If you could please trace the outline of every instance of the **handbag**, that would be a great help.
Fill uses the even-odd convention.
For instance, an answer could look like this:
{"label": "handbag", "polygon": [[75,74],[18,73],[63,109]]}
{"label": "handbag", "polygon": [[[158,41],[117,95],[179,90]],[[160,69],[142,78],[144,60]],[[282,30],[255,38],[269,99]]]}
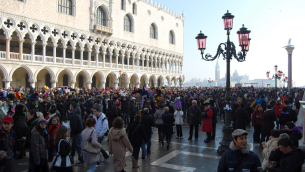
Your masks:
{"label": "handbag", "polygon": [[93,131],[92,131],[86,143],[83,147],[82,150],[86,151],[87,152],[96,154],[100,152],[100,148],[94,147],[93,146],[91,142],[92,140],[92,135]]}
{"label": "handbag", "polygon": [[[60,146],[61,141],[67,141],[63,139],[61,139],[58,144],[58,152],[56,154],[53,158],[52,162],[52,166],[57,167],[71,167],[72,165],[71,157],[70,154],[65,157],[63,157],[59,154]],[[65,162],[64,166],[62,166],[63,159]]]}

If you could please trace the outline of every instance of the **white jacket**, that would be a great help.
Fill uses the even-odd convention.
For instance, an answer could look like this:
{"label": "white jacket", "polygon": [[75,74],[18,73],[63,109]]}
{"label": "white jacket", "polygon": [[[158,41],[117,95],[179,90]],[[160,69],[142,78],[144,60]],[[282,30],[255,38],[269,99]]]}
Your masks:
{"label": "white jacket", "polygon": [[[107,132],[108,128],[108,120],[104,118],[106,118],[106,117],[104,113],[101,113],[101,115],[98,120],[97,118],[94,114],[93,117],[96,121],[95,129],[97,133],[98,137],[100,137],[105,136],[103,135]],[[102,120],[105,119],[104,121]]]}
{"label": "white jacket", "polygon": [[182,110],[178,111],[177,110],[174,112],[175,124],[178,125],[183,125],[183,111]]}

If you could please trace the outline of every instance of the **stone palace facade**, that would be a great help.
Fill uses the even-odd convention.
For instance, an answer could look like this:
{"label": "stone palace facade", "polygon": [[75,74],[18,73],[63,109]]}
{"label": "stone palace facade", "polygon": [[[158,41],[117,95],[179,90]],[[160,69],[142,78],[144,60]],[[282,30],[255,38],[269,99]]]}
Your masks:
{"label": "stone palace facade", "polygon": [[166,84],[176,86],[183,84],[182,77],[184,46],[184,14],[180,15],[157,3],[147,0],[0,0],[0,69],[1,73],[0,78],[3,82],[2,87],[8,88],[12,86],[32,87],[39,87],[48,86],[52,88],[62,86],[95,88],[115,87],[140,87],[145,86],[156,87]]}

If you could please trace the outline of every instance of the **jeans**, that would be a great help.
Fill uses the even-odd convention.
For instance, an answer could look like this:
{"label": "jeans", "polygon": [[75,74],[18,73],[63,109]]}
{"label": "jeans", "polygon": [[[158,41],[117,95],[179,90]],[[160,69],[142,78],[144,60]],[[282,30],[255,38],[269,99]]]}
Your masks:
{"label": "jeans", "polygon": [[83,162],[83,158],[81,152],[81,144],[82,140],[81,133],[74,135],[73,136],[72,143],[72,147],[71,156],[74,157],[75,155],[75,149],[78,155],[78,160],[82,162]]}
{"label": "jeans", "polygon": [[0,172],[15,172],[15,159],[13,158],[9,159],[7,159],[6,162],[6,166],[2,165],[0,167]]}
{"label": "jeans", "polygon": [[158,134],[159,142],[161,142],[162,134],[162,130],[163,126],[161,125],[157,125],[158,129]]}
{"label": "jeans", "polygon": [[254,142],[259,142],[260,140],[260,138],[261,126],[255,125],[254,128],[253,138]]}
{"label": "jeans", "polygon": [[267,142],[269,139],[270,135],[262,134],[261,135],[260,145],[262,145],[263,142]]}
{"label": "jeans", "polygon": [[136,146],[133,146],[133,150],[132,155],[137,161],[139,159],[139,155],[140,149],[142,147],[138,146],[140,147]]}
{"label": "jeans", "polygon": [[150,154],[151,152],[151,139],[146,139],[148,140],[147,145],[147,151],[145,147],[145,143],[144,139],[143,142],[141,146],[142,152],[142,157],[146,157],[146,154]]}
{"label": "jeans", "polygon": [[213,122],[212,124],[213,130],[211,138],[214,139],[215,139],[216,133],[216,122]]}
{"label": "jeans", "polygon": [[[106,151],[102,148],[101,147],[101,152],[104,158],[107,159],[109,158],[109,156]],[[98,141],[101,145],[104,138],[104,136],[100,137],[98,137]],[[98,163],[100,163],[99,161]]]}
{"label": "jeans", "polygon": [[94,172],[96,168],[96,163],[94,163],[89,165],[88,164],[89,168],[87,172]]}

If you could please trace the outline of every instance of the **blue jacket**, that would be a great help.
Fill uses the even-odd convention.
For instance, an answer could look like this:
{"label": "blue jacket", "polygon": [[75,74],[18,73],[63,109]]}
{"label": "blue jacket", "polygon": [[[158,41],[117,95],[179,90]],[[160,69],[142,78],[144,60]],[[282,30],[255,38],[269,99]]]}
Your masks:
{"label": "blue jacket", "polygon": [[259,105],[262,105],[263,100],[265,102],[266,102],[265,98],[261,98],[260,101],[257,97],[255,103]]}
{"label": "blue jacket", "polygon": [[260,171],[258,170],[261,166],[261,162],[260,162],[259,158],[254,152],[250,151],[250,145],[248,144],[246,148],[242,150],[236,148],[235,143],[234,145],[233,140],[230,145],[230,149],[223,154],[219,162],[218,169],[217,171],[220,172],[228,172],[233,171],[234,168],[236,163],[243,157],[243,155],[247,154],[240,165],[236,171],[237,172],[241,172],[244,170],[250,170],[250,172],[256,172]]}

